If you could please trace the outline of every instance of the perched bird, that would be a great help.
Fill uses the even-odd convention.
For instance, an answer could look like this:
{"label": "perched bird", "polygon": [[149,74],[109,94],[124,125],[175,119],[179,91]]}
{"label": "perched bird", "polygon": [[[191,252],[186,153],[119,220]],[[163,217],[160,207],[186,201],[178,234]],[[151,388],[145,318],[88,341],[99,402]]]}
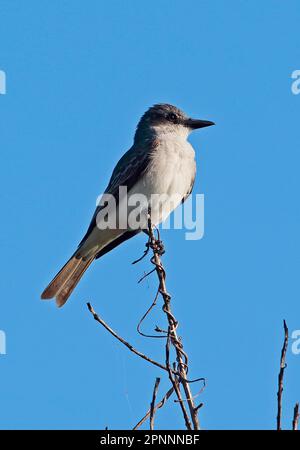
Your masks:
{"label": "perched bird", "polygon": [[[133,146],[124,154],[115,167],[105,192],[104,196],[113,196],[115,203],[107,209],[108,202],[98,205],[86,233],[74,254],[58,273],[41,295],[42,299],[56,298],[57,307],[63,306],[86,270],[94,260],[102,256],[129,238],[146,229],[146,223],[142,221],[136,226],[128,225],[120,227],[120,220],[116,222],[116,226],[106,227],[107,215],[125,210],[126,219],[134,208],[129,205],[128,198],[132,198],[136,195],[141,195],[151,203],[151,223],[156,224],[161,222],[182,202],[188,197],[192,190],[196,172],[195,153],[193,148],[187,139],[191,131],[196,129],[215,125],[211,121],[192,119],[177,107],[167,104],[157,104],[147,110],[140,120],[135,133]],[[152,196],[156,199],[160,196],[166,197],[174,195],[176,199],[173,203],[164,200],[158,205],[158,200],[151,200]],[[120,187],[126,187],[127,197],[120,195]],[[144,205],[138,212],[142,214],[145,210]]]}

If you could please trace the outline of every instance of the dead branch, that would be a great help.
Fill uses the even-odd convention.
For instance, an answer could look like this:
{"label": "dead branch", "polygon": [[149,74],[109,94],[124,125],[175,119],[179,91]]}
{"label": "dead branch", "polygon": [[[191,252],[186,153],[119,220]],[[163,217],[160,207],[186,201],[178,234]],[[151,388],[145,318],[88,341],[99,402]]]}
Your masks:
{"label": "dead branch", "polygon": [[[166,338],[165,355],[165,365],[154,360],[136,349],[128,342],[114,331],[95,311],[89,302],[87,306],[94,319],[106,329],[111,334],[132,352],[143,359],[160,368],[168,372],[169,377],[172,387],[155,407],[156,398],[160,379],[156,379],[152,400],[150,408],[145,415],[134,428],[136,431],[150,416],[150,429],[154,429],[154,422],[155,412],[162,407],[174,391],[176,396],[184,417],[186,428],[190,430],[194,429],[199,431],[199,425],[198,412],[203,403],[196,406],[189,384],[199,381],[204,381],[204,386],[199,393],[200,394],[205,386],[205,379],[201,378],[194,380],[188,380],[187,376],[188,370],[188,356],[184,350],[181,338],[177,334],[178,323],[171,309],[171,297],[166,288],[166,273],[161,261],[161,257],[164,252],[164,248],[159,236],[158,230],[156,230],[158,238],[156,238],[149,213],[148,222],[148,240],[144,254],[134,264],[143,259],[152,249],[153,255],[150,262],[155,266],[153,270],[144,275],[140,281],[144,279],[152,273],[156,271],[159,282],[159,286],[154,301],[143,316],[137,327],[138,332],[142,335],[148,337],[157,337]],[[168,323],[168,330],[166,331],[156,327],[155,331],[161,333],[161,336],[150,336],[145,334],[140,331],[140,325],[156,304],[159,293],[163,300],[163,311],[166,315]],[[175,351],[176,355],[176,363],[171,364],[170,357],[170,350],[172,347]],[[182,385],[184,392],[184,396],[182,396],[181,389]]]}
{"label": "dead branch", "polygon": [[[164,406],[165,403],[173,393],[174,392],[174,388],[172,386],[172,388],[168,390],[168,391],[159,403],[155,406],[154,411],[154,413],[159,409]],[[136,425],[133,429],[134,430],[136,430],[149,418],[150,414],[150,408],[145,415]]]}
{"label": "dead branch", "polygon": [[170,334],[168,330],[168,335],[166,347],[166,365],[168,369],[169,378],[175,392],[185,420],[186,427],[188,430],[192,430],[192,426],[185,406],[184,401],[181,394],[180,387],[179,377],[173,377],[173,376],[170,364]]}
{"label": "dead branch", "polygon": [[167,367],[144,354],[137,350],[129,343],[115,332],[95,311],[90,303],[88,301],[87,306],[88,308],[91,313],[96,321],[99,323],[117,339],[127,347],[127,348],[138,356],[156,366],[164,370],[168,371]]}
{"label": "dead branch", "polygon": [[[168,372],[168,368],[162,364],[154,360],[136,349],[128,342],[114,331],[96,312],[91,304],[88,301],[87,305],[88,309],[92,315],[94,319],[104,327],[111,334],[118,340],[122,343],[131,351],[138,356],[156,366]],[[188,383],[193,383],[198,381],[202,381],[205,379],[203,378],[198,378],[200,379],[192,380],[188,380],[187,379]],[[172,373],[175,375],[179,375],[177,371],[172,369]]]}
{"label": "dead branch", "polygon": [[277,430],[281,430],[281,426],[282,406],[282,401],[283,383],[284,373],[286,366],[286,361],[285,363],[287,349],[288,345],[288,328],[286,324],[285,320],[283,321],[284,331],[284,340],[282,350],[281,349],[280,369],[278,377],[278,382],[277,403]]}
{"label": "dead branch", "polygon": [[[187,428],[191,430],[191,425],[180,391],[180,384],[182,384],[184,390],[192,421],[194,430],[199,430],[198,408],[194,405],[194,399],[187,379],[188,365],[188,357],[185,351],[184,351],[182,342],[177,334],[178,322],[175,318],[171,310],[171,297],[166,288],[166,273],[161,261],[161,256],[164,252],[164,248],[158,236],[157,240],[155,237],[150,214],[149,215],[148,222],[149,244],[153,252],[153,256],[150,261],[155,265],[159,281],[159,290],[164,302],[163,310],[166,314],[169,326],[168,327],[168,334],[166,348],[166,365],[168,369],[169,377],[175,391],[182,410]],[[169,358],[170,356],[170,343],[174,348],[176,353],[178,376],[174,376],[171,370]]]}
{"label": "dead branch", "polygon": [[154,426],[155,408],[155,403],[157,395],[158,389],[160,382],[160,378],[156,378],[155,385],[154,387],[152,401],[150,407],[150,430],[154,430]]}
{"label": "dead branch", "polygon": [[293,425],[292,429],[296,431],[297,429],[298,431],[298,424],[300,415],[299,412],[299,403],[296,403],[294,409],[293,421],[292,425]]}

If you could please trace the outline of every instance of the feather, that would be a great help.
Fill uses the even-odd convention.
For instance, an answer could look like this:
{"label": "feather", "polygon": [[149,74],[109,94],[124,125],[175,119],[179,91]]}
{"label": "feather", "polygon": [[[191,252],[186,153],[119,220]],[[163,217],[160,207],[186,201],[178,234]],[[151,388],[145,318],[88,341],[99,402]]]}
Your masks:
{"label": "feather", "polygon": [[50,299],[54,297],[64,284],[67,280],[73,273],[80,264],[80,260],[73,255],[57,274],[54,278],[49,284],[46,288],[41,295],[41,299]]}
{"label": "feather", "polygon": [[94,259],[93,257],[86,261],[82,260],[81,260],[79,265],[72,274],[67,280],[64,284],[62,288],[56,295],[56,303],[58,307],[60,307],[64,305],[83,275]]}

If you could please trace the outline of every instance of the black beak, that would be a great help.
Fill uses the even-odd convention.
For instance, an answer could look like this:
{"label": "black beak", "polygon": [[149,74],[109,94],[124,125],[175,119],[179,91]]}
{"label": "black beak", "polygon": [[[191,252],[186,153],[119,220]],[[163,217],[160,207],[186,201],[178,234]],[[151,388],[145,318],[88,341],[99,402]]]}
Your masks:
{"label": "black beak", "polygon": [[202,128],[210,126],[215,125],[215,123],[211,121],[201,120],[189,118],[185,122],[186,126],[187,126],[192,129],[195,129]]}

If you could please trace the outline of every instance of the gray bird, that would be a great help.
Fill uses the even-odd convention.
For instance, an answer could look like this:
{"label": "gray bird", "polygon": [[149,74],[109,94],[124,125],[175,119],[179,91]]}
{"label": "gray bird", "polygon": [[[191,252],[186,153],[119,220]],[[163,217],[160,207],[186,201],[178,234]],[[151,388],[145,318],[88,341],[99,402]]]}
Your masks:
{"label": "gray bird", "polygon": [[[115,167],[104,195],[115,199],[115,204],[109,208],[105,202],[98,205],[86,233],[75,252],[43,292],[40,298],[45,299],[56,298],[56,303],[59,307],[63,306],[86,270],[95,259],[99,258],[129,238],[146,229],[145,221],[141,220],[138,226],[118,226],[121,221],[117,221],[115,227],[105,227],[108,213],[118,213],[125,208],[127,219],[133,210],[133,205],[129,206],[128,198],[133,198],[137,195],[143,196],[151,205],[151,220],[153,224],[158,224],[165,220],[172,211],[189,196],[192,190],[196,172],[195,151],[187,139],[191,131],[196,129],[215,125],[211,121],[192,119],[179,109],[169,104],[157,104],[147,110],[140,120],[135,133],[133,146],[124,154]],[[173,203],[163,199],[160,204],[155,200],[159,195],[163,198],[174,197]],[[120,186],[126,187],[127,197],[120,195]],[[139,209],[140,216],[146,210],[144,206]]]}

